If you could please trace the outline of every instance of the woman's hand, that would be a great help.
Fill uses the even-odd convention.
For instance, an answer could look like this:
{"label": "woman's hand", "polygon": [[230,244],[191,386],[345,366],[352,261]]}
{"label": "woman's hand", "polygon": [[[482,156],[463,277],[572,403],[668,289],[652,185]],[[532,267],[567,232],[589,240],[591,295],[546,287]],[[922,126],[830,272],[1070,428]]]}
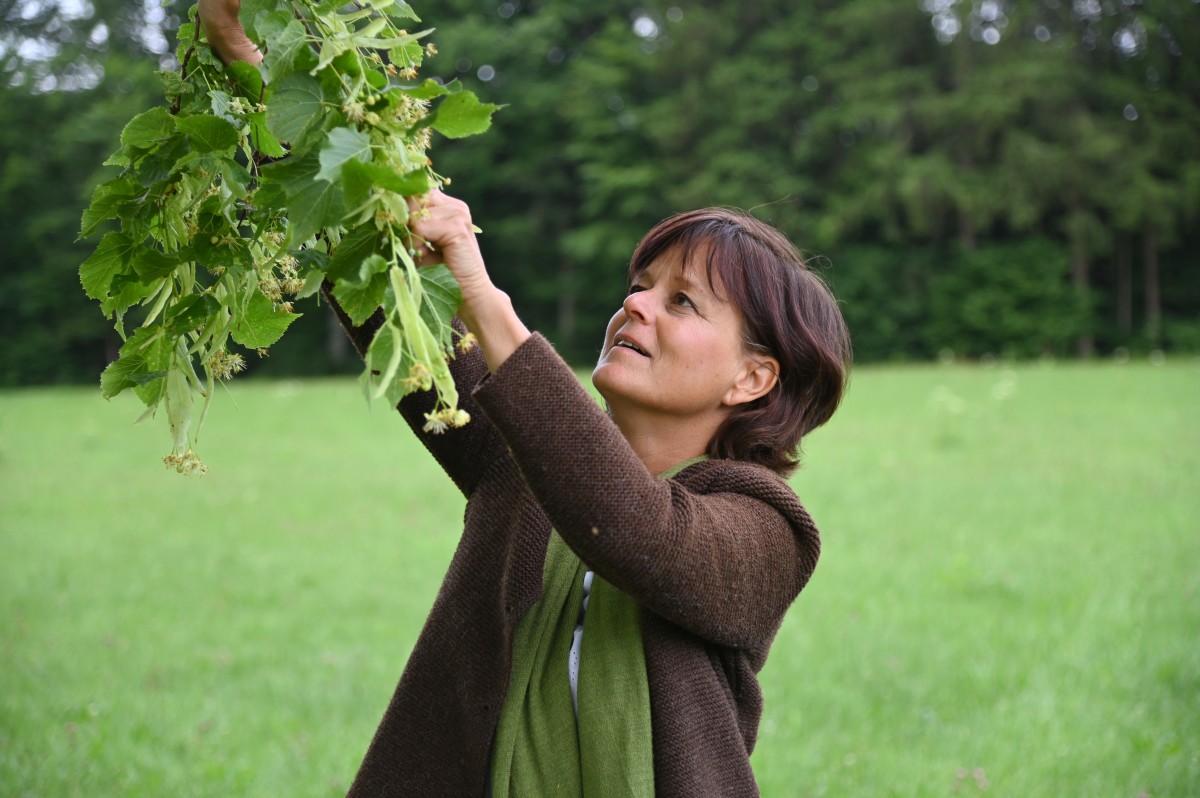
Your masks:
{"label": "woman's hand", "polygon": [[418,261],[422,265],[440,262],[445,263],[460,285],[464,298],[458,315],[479,341],[490,369],[494,372],[531,334],[513,310],[510,298],[493,284],[488,274],[477,240],[469,208],[466,204],[435,189],[419,200],[410,201],[411,214],[410,229],[426,251]]}
{"label": "woman's hand", "polygon": [[221,60],[227,64],[237,61],[244,61],[253,65],[262,61],[262,55],[255,44],[249,40],[238,18],[242,0],[198,0],[198,18],[211,46]]}

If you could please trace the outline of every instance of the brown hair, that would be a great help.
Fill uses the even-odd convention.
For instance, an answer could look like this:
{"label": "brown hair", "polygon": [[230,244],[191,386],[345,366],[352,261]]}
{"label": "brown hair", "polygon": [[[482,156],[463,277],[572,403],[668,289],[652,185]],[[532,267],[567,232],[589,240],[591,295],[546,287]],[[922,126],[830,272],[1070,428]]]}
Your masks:
{"label": "brown hair", "polygon": [[744,460],[761,464],[786,477],[798,466],[801,437],[830,419],[846,389],[851,358],[850,338],[837,302],[823,280],[809,268],[795,246],[780,231],[742,211],[712,208],[678,214],[659,223],[639,243],[628,266],[631,283],[659,257],[678,246],[684,269],[693,266],[695,256],[702,258],[710,287],[718,293],[717,273],[725,298],[741,311],[746,348],[773,357],[781,364],[777,382],[769,393],[752,402],[735,407],[716,432],[708,447],[709,457]]}

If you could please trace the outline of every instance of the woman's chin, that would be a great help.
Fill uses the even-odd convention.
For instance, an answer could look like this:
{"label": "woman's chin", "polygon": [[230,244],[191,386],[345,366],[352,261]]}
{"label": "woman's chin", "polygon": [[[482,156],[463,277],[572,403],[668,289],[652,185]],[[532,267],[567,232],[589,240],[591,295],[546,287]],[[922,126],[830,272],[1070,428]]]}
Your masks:
{"label": "woman's chin", "polygon": [[610,397],[610,393],[612,389],[612,366],[602,360],[593,370],[591,377],[592,384],[596,391],[607,401]]}

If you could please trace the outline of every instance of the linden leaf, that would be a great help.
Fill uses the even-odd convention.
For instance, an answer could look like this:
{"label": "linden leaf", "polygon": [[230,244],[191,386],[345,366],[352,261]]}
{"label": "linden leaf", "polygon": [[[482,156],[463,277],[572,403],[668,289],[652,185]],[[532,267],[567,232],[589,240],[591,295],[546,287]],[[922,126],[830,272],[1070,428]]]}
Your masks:
{"label": "linden leaf", "polygon": [[145,191],[136,181],[126,177],[119,177],[95,187],[90,205],[84,212],[81,219],[80,237],[85,238],[93,234],[104,221],[119,216],[124,206],[133,201]]}
{"label": "linden leaf", "polygon": [[247,116],[250,126],[251,143],[255,150],[270,158],[280,158],[287,155],[287,150],[283,148],[278,140],[272,133],[268,126],[267,119],[267,113],[262,111],[252,112]]}
{"label": "linden leaf", "polygon": [[153,108],[136,116],[126,125],[121,134],[121,144],[126,147],[134,147],[142,149],[149,149],[156,146],[175,132],[175,119],[166,108]]}
{"label": "linden leaf", "polygon": [[232,82],[238,94],[251,101],[257,103],[261,101],[264,89],[264,80],[258,68],[242,61],[238,61],[230,64],[225,67],[226,74]]}
{"label": "linden leaf", "polygon": [[354,280],[364,259],[377,252],[381,242],[380,232],[372,224],[368,223],[357,227],[344,236],[332,255],[326,271],[329,279],[335,282],[342,280]]}
{"label": "linden leaf", "polygon": [[266,348],[275,343],[301,314],[290,313],[278,307],[261,291],[255,290],[245,308],[242,316],[232,327],[230,334],[235,342],[250,349]]}
{"label": "linden leaf", "polygon": [[350,161],[368,162],[371,158],[371,147],[370,138],[364,133],[352,127],[338,127],[329,132],[327,143],[319,152],[320,171],[316,174],[317,179],[333,182],[340,177],[343,165]]}
{"label": "linden leaf", "polygon": [[218,313],[221,306],[219,301],[210,294],[192,294],[183,298],[168,309],[164,318],[164,324],[168,330],[177,335],[191,331],[203,326],[204,321]]}
{"label": "linden leaf", "polygon": [[426,193],[430,187],[429,175],[425,169],[420,169],[401,175],[388,167],[376,164],[353,161],[346,163],[341,171],[347,208],[357,207],[368,199],[372,188],[378,188],[388,190],[404,196],[416,196]]}
{"label": "linden leaf", "polygon": [[372,274],[365,282],[342,281],[335,284],[333,293],[339,304],[355,325],[361,325],[372,316],[382,303],[389,282],[385,273]]}
{"label": "linden leaf", "polygon": [[[421,308],[422,318],[433,331],[447,330],[447,336],[453,320],[462,304],[462,293],[459,284],[444,264],[419,269],[425,299]],[[447,341],[440,341],[445,346]]]}
{"label": "linden leaf", "polygon": [[110,232],[105,234],[94,252],[80,267],[80,281],[88,297],[95,299],[102,299],[106,296],[115,276],[126,270],[136,245],[124,234],[116,232]]}
{"label": "linden leaf", "polygon": [[306,71],[312,67],[316,59],[308,45],[308,35],[302,22],[293,19],[279,32],[267,37],[267,50],[263,63],[267,73],[267,83],[274,83],[284,76],[294,72]]}
{"label": "linden leaf", "polygon": [[325,227],[338,224],[345,215],[341,183],[316,179],[320,166],[318,157],[314,154],[294,162],[281,165],[271,173],[273,179],[281,180],[286,192],[289,211],[289,224],[288,241],[293,245],[300,245]]}
{"label": "linden leaf", "polygon": [[163,253],[152,247],[143,246],[136,249],[131,259],[131,265],[141,281],[148,283],[162,278],[173,272],[179,264],[178,257]]}
{"label": "linden leaf", "polygon": [[205,115],[184,117],[177,120],[178,129],[186,135],[194,151],[201,152],[215,152],[230,149],[236,145],[239,139],[238,130],[227,121],[218,117]]}
{"label": "linden leaf", "polygon": [[164,375],[167,362],[162,356],[162,351],[170,352],[174,339],[164,334],[160,327],[140,327],[122,345],[118,359],[109,364],[101,376],[101,391],[104,398],[112,398],[127,389],[149,384]]}
{"label": "linden leaf", "polygon": [[419,85],[414,87],[401,89],[407,94],[416,99],[425,100],[429,100],[447,95],[453,91],[451,87],[429,78]]}
{"label": "linden leaf", "polygon": [[316,126],[325,112],[325,97],[320,82],[308,75],[292,74],[281,80],[272,90],[267,113],[267,123],[270,130],[280,142],[297,142],[308,129]]}
{"label": "linden leaf", "polygon": [[445,97],[429,119],[429,124],[437,131],[450,138],[460,138],[484,132],[490,127],[492,114],[501,107],[488,103],[481,103],[473,93],[464,91]]}
{"label": "linden leaf", "polygon": [[101,374],[101,391],[104,398],[108,399],[112,398],[128,388],[132,388],[163,376],[163,372],[151,372],[143,356],[134,355],[132,356],[123,356],[109,364]]}
{"label": "linden leaf", "polygon": [[377,331],[368,348],[365,358],[365,367],[362,377],[362,387],[368,400],[382,395],[390,405],[395,406],[407,394],[412,392],[411,388],[405,386],[404,379],[410,372],[413,365],[412,361],[402,345],[397,352],[397,343],[403,343],[398,330],[393,324],[385,324]]}

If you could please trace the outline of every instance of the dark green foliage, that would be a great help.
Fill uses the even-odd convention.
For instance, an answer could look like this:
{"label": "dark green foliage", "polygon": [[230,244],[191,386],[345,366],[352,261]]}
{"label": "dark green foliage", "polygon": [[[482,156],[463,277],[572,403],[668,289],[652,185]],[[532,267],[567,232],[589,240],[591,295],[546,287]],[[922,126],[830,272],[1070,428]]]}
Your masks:
{"label": "dark green foliage", "polygon": [[1066,355],[1085,327],[1086,303],[1070,286],[1067,254],[1062,247],[1044,238],[1029,238],[1010,243],[999,243],[977,251],[950,251],[931,268],[926,329],[928,345],[936,351],[949,349],[959,356],[978,357],[990,354],[1004,357],[1027,358],[1043,355]]}
{"label": "dark green foliage", "polygon": [[[440,54],[425,63],[424,74],[460,80],[484,101],[507,105],[486,137],[438,145],[438,170],[456,178],[448,190],[473,205],[490,266],[525,318],[580,364],[594,358],[604,324],[622,297],[625,264],[639,236],[668,213],[713,203],[750,207],[824,262],[849,319],[858,360],[932,358],[944,347],[963,355],[1196,350],[1200,309],[1195,233],[1200,214],[1200,4],[1182,0],[1092,6],[1060,2],[954,4],[945,19],[915,3],[857,0],[805,3],[759,0],[744,3],[535,0],[451,0],[424,8],[419,29],[433,26]],[[93,90],[30,95],[35,78],[1,91],[6,123],[1,137],[5,332],[22,340],[0,354],[0,379],[7,384],[87,378],[113,350],[75,290],[74,270],[88,253],[71,247],[78,212],[91,196],[96,158],[115,147],[123,119],[146,106],[157,56],[146,51],[126,4],[96,1],[94,19],[73,22],[74,38],[50,71],[80,74],[79,53],[105,65],[104,81]],[[320,313],[307,313],[262,368],[269,373],[324,368],[338,350]],[[111,32],[103,48],[85,44],[98,19],[108,19]],[[960,28],[952,37],[937,31],[950,16]],[[6,30],[32,35],[37,19]],[[181,19],[186,4],[176,2],[168,12]]]}

